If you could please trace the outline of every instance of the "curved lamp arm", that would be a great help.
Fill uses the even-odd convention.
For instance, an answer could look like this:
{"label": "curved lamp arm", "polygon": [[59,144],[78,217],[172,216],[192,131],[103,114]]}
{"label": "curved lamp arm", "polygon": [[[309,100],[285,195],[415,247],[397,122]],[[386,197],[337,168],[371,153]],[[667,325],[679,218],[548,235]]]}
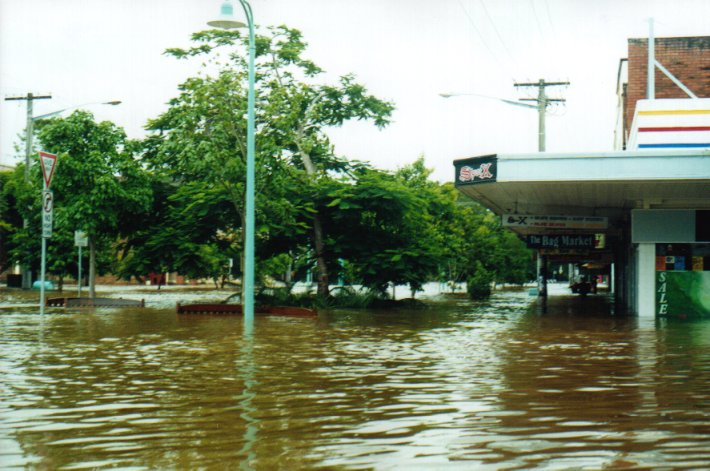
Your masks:
{"label": "curved lamp arm", "polygon": [[106,102],[91,102],[73,106],[52,112],[32,117],[33,121],[37,120],[44,119],[60,114],[63,112],[71,109],[80,108],[84,106],[93,105],[97,104],[110,105],[114,106],[123,103],[119,100],[113,100]]}
{"label": "curved lamp arm", "polygon": [[448,98],[458,96],[474,96],[479,97],[501,101],[508,104],[534,109],[538,109],[538,106],[528,104],[506,99],[495,97],[480,94],[472,93],[440,93],[439,95],[444,98]]}

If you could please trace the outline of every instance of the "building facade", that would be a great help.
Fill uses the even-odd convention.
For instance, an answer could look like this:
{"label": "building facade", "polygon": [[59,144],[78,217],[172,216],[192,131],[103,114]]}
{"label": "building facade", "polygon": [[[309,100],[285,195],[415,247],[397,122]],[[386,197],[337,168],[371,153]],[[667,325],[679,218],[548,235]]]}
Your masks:
{"label": "building facade", "polygon": [[[619,102],[623,137],[615,151],[604,153],[579,152],[563,154],[490,155],[455,160],[455,185],[463,192],[501,216],[503,224],[516,232],[538,251],[540,259],[581,264],[605,265],[612,278],[612,290],[618,303],[640,316],[710,317],[710,97],[710,38],[660,38],[655,41],[656,56],[655,95],[648,96],[647,89],[648,39],[629,39],[629,57],[621,62],[628,66],[628,80],[619,86]],[[544,247],[545,241],[584,241],[586,247]]]}
{"label": "building facade", "polygon": [[[671,37],[671,38],[655,38],[655,59],[694,93],[699,98],[710,98],[710,37]],[[620,88],[623,118],[624,143],[628,141],[638,101],[646,99],[648,91],[648,38],[630,38],[628,42],[626,81]],[[680,88],[660,69],[656,68],[654,75],[655,79],[655,91],[654,95],[656,99],[685,99],[690,97]]]}

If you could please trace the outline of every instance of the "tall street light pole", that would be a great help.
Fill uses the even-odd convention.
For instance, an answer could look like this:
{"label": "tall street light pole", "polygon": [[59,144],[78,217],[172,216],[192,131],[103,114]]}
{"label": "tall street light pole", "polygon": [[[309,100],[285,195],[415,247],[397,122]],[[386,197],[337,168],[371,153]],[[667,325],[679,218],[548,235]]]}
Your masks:
{"label": "tall street light pole", "polygon": [[[248,86],[247,145],[246,191],[245,200],[245,236],[244,259],[244,270],[242,288],[243,309],[245,326],[251,330],[254,318],[254,247],[255,225],[255,79],[255,40],[253,14],[250,4],[245,0],[239,0],[246,16],[249,33]],[[208,22],[209,26],[224,29],[243,28],[245,23],[235,20],[233,6],[230,0],[226,0],[221,6],[219,18]]]}

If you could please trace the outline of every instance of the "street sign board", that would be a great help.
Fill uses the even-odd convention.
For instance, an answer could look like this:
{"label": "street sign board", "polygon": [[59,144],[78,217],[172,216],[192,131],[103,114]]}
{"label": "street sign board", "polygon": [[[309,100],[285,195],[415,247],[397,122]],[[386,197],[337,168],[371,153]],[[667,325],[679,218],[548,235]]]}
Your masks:
{"label": "street sign board", "polygon": [[580,229],[603,230],[608,228],[608,218],[604,217],[588,216],[552,215],[534,215],[504,214],[502,217],[502,225],[506,227],[543,229]]}
{"label": "street sign board", "polygon": [[39,152],[40,162],[46,189],[49,189],[56,165],[57,159],[57,155],[44,152]]}
{"label": "street sign board", "polygon": [[77,230],[74,234],[75,244],[76,247],[87,247],[88,243],[88,238],[86,232]]}
{"label": "street sign board", "polygon": [[595,243],[595,234],[557,234],[553,235],[537,234],[526,235],[525,241],[528,248],[543,249],[592,249],[596,248]]}
{"label": "street sign board", "polygon": [[44,190],[42,194],[42,238],[52,238],[53,220],[53,194],[51,190]]}

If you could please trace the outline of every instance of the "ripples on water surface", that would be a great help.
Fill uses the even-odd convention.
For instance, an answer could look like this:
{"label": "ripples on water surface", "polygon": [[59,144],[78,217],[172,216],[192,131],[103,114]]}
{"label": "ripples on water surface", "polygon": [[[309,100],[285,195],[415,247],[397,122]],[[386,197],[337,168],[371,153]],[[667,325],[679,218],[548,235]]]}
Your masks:
{"label": "ripples on water surface", "polygon": [[319,319],[257,318],[253,336],[244,336],[240,317],[176,317],[174,309],[106,310],[40,315],[0,311],[0,469],[98,469],[116,467],[135,469],[218,469],[242,467],[261,469],[450,469],[565,469],[642,467],[707,468],[710,457],[710,322],[645,324],[637,319],[584,311],[583,298],[570,299],[567,310],[541,313],[524,292],[497,294],[490,303],[476,304],[460,299],[423,311],[342,311],[322,314]]}

